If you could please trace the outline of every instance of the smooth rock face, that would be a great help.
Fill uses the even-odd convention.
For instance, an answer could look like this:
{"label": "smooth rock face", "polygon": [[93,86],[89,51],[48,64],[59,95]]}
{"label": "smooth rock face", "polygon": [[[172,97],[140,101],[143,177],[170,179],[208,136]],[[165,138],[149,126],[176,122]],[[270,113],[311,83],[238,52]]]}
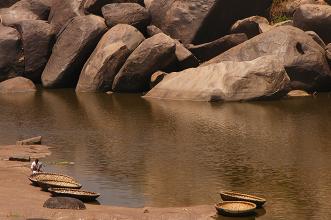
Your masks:
{"label": "smooth rock face", "polygon": [[0,11],[0,15],[3,24],[8,26],[17,24],[18,23],[25,20],[47,20],[50,10],[50,0],[21,0],[13,5],[9,8],[1,9]]}
{"label": "smooth rock face", "polygon": [[211,42],[199,45],[194,45],[190,44],[186,46],[202,63],[209,60],[232,48],[233,47],[238,45],[248,40],[247,34],[241,33],[239,34],[235,34],[227,35],[221,38]]}
{"label": "smooth rock face", "polygon": [[149,90],[149,84],[151,75],[158,70],[161,70],[171,64],[176,58],[175,52],[176,48],[176,45],[173,39],[162,33],[160,33],[146,40],[140,44],[137,48],[129,57],[119,72],[116,76],[113,85],[113,90],[117,92],[143,92]]}
{"label": "smooth rock face", "polygon": [[78,80],[82,68],[88,58],[93,51],[99,40],[106,29],[106,26],[103,19],[97,16],[91,15],[86,16],[78,16],[72,19],[55,43],[51,56],[42,74],[42,83],[45,88],[59,88],[75,86]]}
{"label": "smooth rock face", "polygon": [[[192,52],[185,47],[181,42],[175,39],[174,40],[174,41],[176,45],[176,49],[175,53],[177,58],[178,63],[177,61],[172,67],[173,71],[178,71],[193,67],[195,67],[199,66],[199,61]],[[160,33],[164,33],[159,28],[153,25],[151,25],[147,27],[147,33],[150,37]]]}
{"label": "smooth rock face", "polygon": [[126,45],[121,42],[117,42],[104,47],[99,48],[91,57],[87,62],[84,67],[80,76],[76,89],[76,91],[81,92],[92,92],[101,91],[106,92],[111,90],[112,84],[115,76],[125,62],[130,53]]}
{"label": "smooth rock face", "polygon": [[251,16],[253,17],[246,18],[238,21],[233,24],[230,31],[232,33],[244,33],[250,38],[254,37],[257,35],[267,31],[271,29],[271,27],[268,20],[266,18],[258,16]]}
{"label": "smooth rock face", "polygon": [[271,6],[272,0],[251,0],[247,1],[237,0],[230,1],[226,0],[184,0],[180,1],[176,0],[154,0],[149,8],[152,18],[152,24],[160,28],[164,33],[169,35],[173,38],[179,40],[185,44],[193,43],[194,44],[199,44],[209,42],[219,38],[227,34],[232,24],[236,21],[243,18],[255,15],[261,15],[265,13],[267,9]]}
{"label": "smooth rock face", "polygon": [[14,77],[16,78],[9,79],[0,83],[0,93],[6,94],[8,93],[12,93],[31,92],[35,92],[36,90],[36,88],[32,81],[28,79],[21,77]]}
{"label": "smooth rock face", "polygon": [[230,61],[226,61],[219,63],[201,67],[188,69],[181,72],[176,72],[169,74],[149,92],[144,96],[147,98],[153,98],[177,100],[208,101],[234,101],[251,100],[273,98],[284,96],[289,91],[290,80],[281,62],[277,61],[274,56],[266,56],[250,61],[236,62]]}
{"label": "smooth rock face", "polygon": [[326,44],[331,43],[331,6],[325,5],[304,4],[306,5],[301,5],[295,12],[293,18],[294,26],[306,31],[313,31],[317,33],[324,41]]}
{"label": "smooth rock face", "polygon": [[82,210],[86,209],[86,207],[83,202],[77,199],[68,197],[54,197],[45,201],[43,207],[53,209],[69,209],[78,210]]}
{"label": "smooth rock face", "polygon": [[0,24],[0,81],[2,81],[8,78],[8,77],[15,76],[16,74],[16,66],[17,66],[19,62],[20,52],[20,39],[19,34],[17,30],[13,28],[4,26]]}
{"label": "smooth rock face", "polygon": [[16,142],[16,145],[41,145],[42,137],[43,136],[39,136],[35,137],[19,141]]}
{"label": "smooth rock face", "polygon": [[25,66],[24,77],[28,78],[35,82],[40,82],[42,73],[50,55],[51,51],[54,41],[55,36],[53,31],[52,26],[45,21],[37,20],[27,20],[19,23],[17,27],[21,35],[23,47],[24,58]]}
{"label": "smooth rock face", "polygon": [[296,89],[310,91],[327,91],[331,89],[331,71],[327,64],[325,57],[325,50],[318,45],[311,37],[301,30],[297,28],[289,26],[284,26],[280,27],[274,28],[267,32],[259,35],[227,51],[204,64],[218,63],[224,61],[249,61],[265,55],[274,55],[283,63],[288,74],[291,79],[293,89]]}
{"label": "smooth rock face", "polygon": [[60,31],[66,24],[68,22],[73,18],[77,16],[83,16],[84,14],[83,4],[84,0],[52,0],[52,5],[49,17],[48,18],[48,22],[52,25],[53,25],[55,33],[59,33]]}
{"label": "smooth rock face", "polygon": [[85,10],[91,13],[98,15],[102,15],[102,7],[108,4],[117,3],[137,3],[141,5],[144,5],[143,0],[86,0],[84,4],[84,6]]}
{"label": "smooth rock face", "polygon": [[129,25],[125,25],[121,24],[114,27],[107,32],[102,38],[98,44],[96,48],[84,66],[79,79],[76,89],[77,92],[86,92],[107,91],[111,90],[114,78],[127,59],[134,49],[138,47],[141,42],[145,40],[144,36],[135,28]]}
{"label": "smooth rock face", "polygon": [[102,13],[104,18],[105,18],[106,22],[109,27],[112,27],[118,24],[128,24],[133,26],[139,29],[139,30],[143,30],[150,22],[150,15],[147,9],[136,3],[112,3],[114,4],[109,4],[104,6],[102,9]]}

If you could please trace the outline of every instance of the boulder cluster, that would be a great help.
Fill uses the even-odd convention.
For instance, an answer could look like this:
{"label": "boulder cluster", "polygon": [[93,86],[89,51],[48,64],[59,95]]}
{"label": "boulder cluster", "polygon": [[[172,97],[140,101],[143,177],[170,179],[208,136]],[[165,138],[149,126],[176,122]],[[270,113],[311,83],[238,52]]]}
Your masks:
{"label": "boulder cluster", "polygon": [[147,93],[144,97],[180,100],[213,101],[235,101],[277,98],[284,96],[292,90],[303,90],[309,93],[331,91],[331,7],[327,1],[303,1],[288,2],[289,12],[294,19],[275,24],[270,21],[270,10],[273,4],[273,0],[140,0],[0,0],[0,93],[36,91],[35,83],[47,89],[66,88],[74,88],[79,92]]}

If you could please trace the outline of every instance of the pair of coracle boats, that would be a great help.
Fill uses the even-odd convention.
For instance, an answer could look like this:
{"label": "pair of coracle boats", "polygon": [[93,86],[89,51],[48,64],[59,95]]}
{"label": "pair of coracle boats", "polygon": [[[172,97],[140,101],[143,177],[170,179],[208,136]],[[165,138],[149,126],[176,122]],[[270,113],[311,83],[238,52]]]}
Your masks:
{"label": "pair of coracle boats", "polygon": [[90,192],[82,190],[81,191],[82,185],[72,177],[66,175],[53,173],[35,173],[37,174],[32,174],[29,178],[33,185],[41,187],[43,191],[48,191],[54,196],[64,196],[69,197],[76,198],[82,201],[87,202],[96,200],[100,195],[100,194],[94,192]]}
{"label": "pair of coracle boats", "polygon": [[215,205],[215,207],[219,214],[227,216],[246,216],[255,214],[255,210],[258,208],[262,208],[266,201],[264,198],[258,197],[253,195],[238,193],[236,192],[224,191],[219,193],[223,201]]}

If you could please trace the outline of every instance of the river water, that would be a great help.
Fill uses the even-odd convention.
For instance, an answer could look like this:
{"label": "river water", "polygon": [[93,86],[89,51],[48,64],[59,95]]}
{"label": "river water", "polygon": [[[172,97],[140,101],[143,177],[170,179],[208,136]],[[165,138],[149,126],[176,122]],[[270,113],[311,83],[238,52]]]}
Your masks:
{"label": "river water", "polygon": [[101,192],[100,203],[121,206],[135,207],[154,206],[158,207],[189,206],[215,203],[220,199],[218,192],[222,190],[230,190],[256,194],[265,197],[268,201],[265,208],[257,219],[265,220],[292,219],[331,219],[330,199],[331,193],[331,96],[326,93],[315,98],[302,98],[278,101],[245,103],[211,103],[144,100],[137,95],[75,94],[73,90],[51,90],[30,94],[0,95],[0,144],[12,144],[18,139],[40,135],[44,136],[44,143],[52,147],[52,156],[43,160],[46,170],[66,173],[75,177],[84,185],[84,189]]}

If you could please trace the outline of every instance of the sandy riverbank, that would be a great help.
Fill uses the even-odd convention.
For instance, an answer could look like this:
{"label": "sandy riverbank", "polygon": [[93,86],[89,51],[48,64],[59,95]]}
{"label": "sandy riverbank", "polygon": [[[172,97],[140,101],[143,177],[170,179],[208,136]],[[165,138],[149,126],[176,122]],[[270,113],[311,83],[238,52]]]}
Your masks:
{"label": "sandy riverbank", "polygon": [[28,219],[59,219],[63,220],[86,219],[97,220],[101,219],[108,220],[189,220],[208,220],[215,219],[215,211],[212,205],[201,206],[181,208],[152,208],[148,207],[144,208],[131,208],[115,207],[99,205],[91,205],[87,204],[87,209],[83,211],[65,210],[55,210],[43,208],[43,203],[50,197],[49,193],[41,191],[39,187],[35,187],[31,186],[28,177],[30,173],[29,167],[30,163],[12,161],[8,161],[8,158],[13,155],[26,155],[32,158],[39,158],[44,157],[50,154],[50,149],[46,146],[17,146],[0,146],[0,193],[1,197],[0,204],[0,219],[11,219],[15,220]]}

